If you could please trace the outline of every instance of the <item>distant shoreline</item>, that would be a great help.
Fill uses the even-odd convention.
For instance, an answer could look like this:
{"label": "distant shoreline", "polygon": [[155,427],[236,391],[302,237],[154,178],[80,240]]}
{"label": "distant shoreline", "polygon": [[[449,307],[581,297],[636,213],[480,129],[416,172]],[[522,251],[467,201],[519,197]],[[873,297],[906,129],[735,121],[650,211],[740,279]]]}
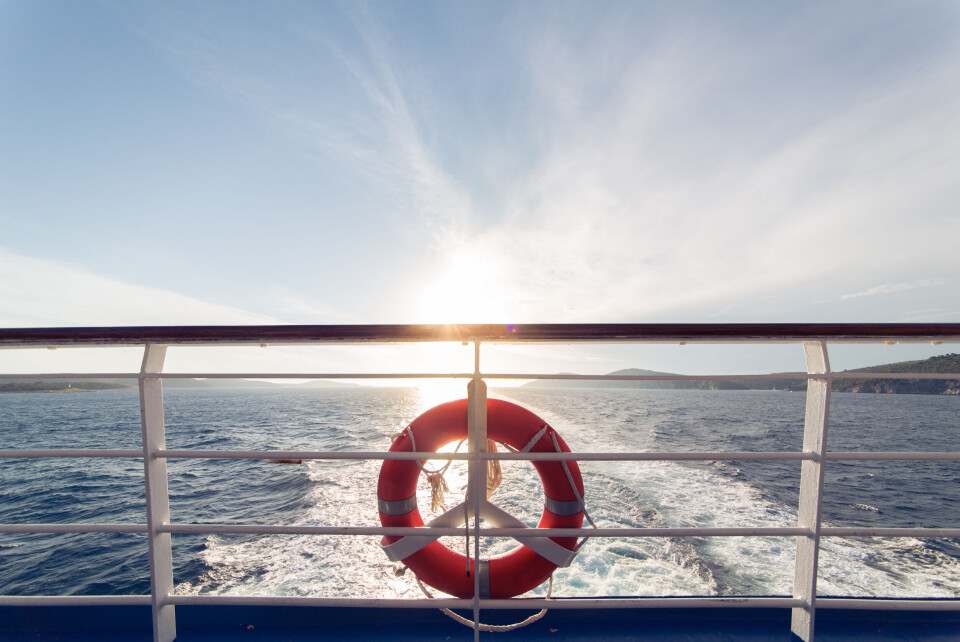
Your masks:
{"label": "distant shoreline", "polygon": [[[770,379],[712,379],[702,380],[680,379],[646,379],[646,377],[674,377],[683,376],[675,373],[630,368],[607,373],[606,376],[625,377],[618,380],[536,379],[519,387],[529,389],[634,389],[738,391],[755,390],[801,392],[807,389],[807,380],[796,378],[796,373],[769,373]],[[857,378],[834,379],[832,386],[832,392],[887,394],[960,395],[960,378],[920,379],[915,375],[941,373],[948,375],[960,373],[960,354],[947,354],[916,361],[901,362],[843,371],[843,374],[858,374]],[[344,383],[326,380],[312,380],[301,383],[286,383],[241,379],[175,379],[165,381],[165,389],[259,389],[286,390],[359,388],[357,383]],[[129,379],[83,379],[78,381],[65,379],[21,380],[4,383],[0,375],[0,393],[56,393],[89,392],[100,390],[135,390],[136,386],[129,385]],[[903,373],[903,378],[891,379],[870,378],[870,373]]]}
{"label": "distant shoreline", "polygon": [[[862,375],[854,379],[834,379],[832,386],[832,392],[854,393],[960,395],[960,379],[919,379],[914,375],[939,373],[948,374],[960,373],[960,354],[949,354],[929,358],[925,360],[901,362],[850,370],[842,373]],[[769,373],[770,379],[733,380],[720,378],[699,380],[681,379],[625,379],[615,380],[538,379],[530,382],[520,387],[531,389],[595,389],[712,390],[716,391],[745,390],[789,391],[794,392],[806,391],[807,380],[791,377],[789,373]],[[675,373],[630,368],[607,373],[607,376],[632,377],[671,377],[682,376]],[[879,372],[902,373],[904,378],[890,379],[870,378],[870,374]]]}
{"label": "distant shoreline", "polygon": [[66,383],[59,381],[51,381],[49,382],[30,382],[0,383],[0,394],[27,393],[67,393],[94,392],[104,390],[134,390],[132,386],[117,384],[94,382],[80,384]]}
{"label": "distant shoreline", "polygon": [[[113,380],[86,379],[78,381],[60,379],[4,382],[0,376],[0,394],[21,393],[58,393],[91,392],[106,390],[136,390],[137,386]],[[169,390],[180,389],[314,389],[335,389],[360,387],[356,384],[341,383],[324,380],[309,381],[305,383],[293,384],[272,383],[263,381],[206,379],[199,380],[191,379],[173,379],[164,383],[164,388]]]}

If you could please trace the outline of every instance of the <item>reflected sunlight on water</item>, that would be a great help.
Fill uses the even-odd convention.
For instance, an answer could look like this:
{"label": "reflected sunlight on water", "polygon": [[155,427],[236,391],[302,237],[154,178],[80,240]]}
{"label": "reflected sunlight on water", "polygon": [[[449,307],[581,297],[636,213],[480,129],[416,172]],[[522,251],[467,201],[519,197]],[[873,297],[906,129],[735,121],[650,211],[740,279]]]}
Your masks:
{"label": "reflected sunlight on water", "polygon": [[418,415],[442,403],[467,398],[467,389],[468,379],[433,379],[431,380],[421,380],[416,387]]}

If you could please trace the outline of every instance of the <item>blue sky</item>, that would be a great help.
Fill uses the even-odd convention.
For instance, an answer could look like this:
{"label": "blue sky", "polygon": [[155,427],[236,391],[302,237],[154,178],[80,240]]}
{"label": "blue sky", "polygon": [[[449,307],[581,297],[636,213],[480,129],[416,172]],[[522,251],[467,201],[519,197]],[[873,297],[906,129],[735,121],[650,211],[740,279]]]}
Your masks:
{"label": "blue sky", "polygon": [[[35,2],[0,0],[0,326],[232,323],[960,321],[960,215],[960,6],[952,2],[881,3],[389,2]],[[922,354],[906,347],[895,359]]]}

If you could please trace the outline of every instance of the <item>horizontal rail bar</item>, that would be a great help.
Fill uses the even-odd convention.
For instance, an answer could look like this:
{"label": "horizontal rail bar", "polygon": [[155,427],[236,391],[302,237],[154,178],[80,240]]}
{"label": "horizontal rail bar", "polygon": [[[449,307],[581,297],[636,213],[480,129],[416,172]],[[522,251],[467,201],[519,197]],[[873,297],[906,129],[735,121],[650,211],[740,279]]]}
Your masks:
{"label": "horizontal rail bar", "polygon": [[106,595],[84,596],[20,596],[0,595],[0,606],[86,606],[109,605],[151,605],[151,595]]}
{"label": "horizontal rail bar", "polygon": [[916,537],[939,538],[960,538],[960,528],[898,528],[876,527],[821,527],[821,536],[837,536],[850,537],[859,536],[882,537]]}
{"label": "horizontal rail bar", "polygon": [[824,457],[829,460],[846,461],[896,461],[900,460],[907,461],[960,461],[960,453],[954,452],[828,452]]}
{"label": "horizontal rail bar", "polygon": [[[824,374],[810,374],[803,372],[756,374],[708,374],[686,375],[669,373],[653,375],[610,375],[531,373],[480,373],[481,378],[491,380],[553,380],[576,381],[692,381],[722,380],[727,381],[770,381],[818,379],[855,380],[889,379],[894,380],[941,380],[960,379],[960,373],[905,373],[885,372],[875,373],[839,372]],[[311,372],[295,373],[256,372],[234,373],[172,373],[152,374],[130,373],[0,373],[0,380],[87,379],[139,379],[143,378],[180,379],[243,379],[247,380],[280,379],[362,379],[366,380],[387,379],[473,379],[477,374],[463,372],[441,373],[416,372],[406,373],[357,373],[335,372],[315,373]]]}
{"label": "horizontal rail bar", "polygon": [[312,379],[434,379],[443,378],[472,379],[475,373],[426,373],[422,372],[400,373],[332,373],[325,373],[165,373],[158,375],[161,379]]}
{"label": "horizontal rail bar", "polygon": [[18,373],[14,374],[0,373],[0,379],[139,379],[142,375],[139,373],[42,373],[28,374]]}
{"label": "horizontal rail bar", "polygon": [[96,533],[100,532],[123,533],[148,533],[147,524],[133,524],[115,523],[109,524],[77,523],[51,524],[30,523],[26,524],[0,524],[0,533]]}
{"label": "horizontal rail bar", "polygon": [[384,451],[346,451],[342,452],[330,451],[240,451],[210,450],[168,449],[157,451],[157,457],[173,458],[200,459],[313,459],[336,460],[421,460],[425,459],[448,460],[467,460],[474,456],[470,453],[396,452]]}
{"label": "horizontal rail bar", "polygon": [[168,326],[0,329],[0,347],[88,345],[201,344],[340,343],[382,343],[480,340],[486,342],[567,342],[573,341],[608,342],[702,341],[707,342],[745,341],[750,342],[823,340],[846,341],[960,341],[960,323],[791,324],[751,323],[726,324],[517,324],[429,325],[259,325],[237,326]]}
{"label": "horizontal rail bar", "polygon": [[0,373],[0,379],[137,379],[146,378],[177,379],[424,379],[453,378],[468,379],[474,377],[474,373],[335,373],[273,373],[269,372],[235,373],[219,373],[164,373],[160,374],[142,373],[64,373],[8,374]]}
{"label": "horizontal rail bar", "polygon": [[[727,608],[745,607],[752,608],[783,608],[804,607],[803,599],[782,597],[672,597],[662,598],[637,597],[633,598],[553,598],[549,600],[536,598],[492,599],[480,599],[480,608],[513,610],[549,608],[553,609],[606,608],[702,608],[706,607]],[[164,605],[310,606],[405,608],[470,608],[474,604],[471,599],[328,598],[212,595],[175,595],[164,598]],[[937,599],[854,598],[817,597],[817,607],[827,609],[960,611],[960,599],[951,598]],[[19,596],[1,595],[0,606],[85,606],[108,605],[150,605],[150,595],[42,596]]]}
{"label": "horizontal rail bar", "polygon": [[956,379],[960,378],[960,373],[883,373],[851,372],[839,372],[828,375],[821,375],[820,378],[830,378],[836,380],[848,380],[853,379],[860,380],[883,379],[910,380],[929,380]]}
{"label": "horizontal rail bar", "polygon": [[[891,372],[865,373],[844,371],[825,374],[809,374],[805,372],[754,374],[708,374],[686,375],[670,373],[651,375],[600,375],[565,373],[481,373],[481,378],[492,379],[525,380],[529,379],[603,381],[689,381],[712,380],[772,380],[824,378],[841,379],[960,379],[960,373],[901,373]],[[407,379],[434,378],[473,378],[476,374],[467,372],[435,373],[416,372],[406,373],[369,373],[327,372],[320,373],[258,372],[235,373],[211,372],[147,374],[125,372],[121,373],[0,373],[0,379],[135,379],[144,378],[181,379]]]}
{"label": "horizontal rail bar", "polygon": [[630,453],[595,453],[583,452],[561,453],[526,453],[499,452],[495,453],[481,453],[480,460],[510,460],[555,461],[561,460],[576,461],[746,461],[769,460],[775,461],[798,460],[813,460],[813,453],[793,452],[652,452]]}
{"label": "horizontal rail bar", "polygon": [[[662,598],[636,597],[632,598],[554,598],[549,600],[536,598],[494,599],[480,599],[480,608],[512,610],[550,608],[555,609],[602,608],[694,608],[713,607],[788,608],[805,606],[802,599],[782,597],[672,597]],[[327,598],[213,595],[176,595],[165,598],[164,603],[172,605],[313,606],[404,608],[471,608],[474,602],[468,599]],[[817,608],[838,609],[960,611],[960,599],[913,599],[817,597]],[[132,595],[64,596],[18,596],[2,595],[0,599],[0,606],[41,606],[150,605],[150,596]]]}
{"label": "horizontal rail bar", "polygon": [[[797,452],[683,452],[641,453],[527,453],[498,452],[480,454],[481,459],[508,461],[757,461],[813,460],[813,454]],[[200,459],[288,459],[347,460],[468,460],[473,456],[467,453],[403,452],[377,451],[239,451],[171,449],[159,451],[158,457]],[[143,458],[142,450],[135,449],[0,449],[0,458]],[[833,452],[826,455],[829,460],[848,461],[960,461],[960,453],[952,452]]]}
{"label": "horizontal rail bar", "polygon": [[960,611],[960,599],[955,598],[933,599],[868,598],[864,599],[828,597],[817,597],[816,604],[818,608],[877,610],[900,610],[907,611],[914,610],[937,611]]}
{"label": "horizontal rail bar", "polygon": [[429,609],[448,608],[467,609],[473,606],[473,599],[445,598],[431,599],[375,598],[333,598],[311,597],[275,596],[211,595],[170,595],[163,599],[163,604],[176,606],[185,605],[223,605],[246,606],[301,606],[351,608],[364,607],[395,608],[418,608]]}
{"label": "horizontal rail bar", "polygon": [[[705,528],[685,528],[531,528],[527,529],[509,528],[484,528],[480,530],[483,536],[520,538],[533,537],[695,537],[699,536],[726,537],[813,536],[811,529],[793,527]],[[417,527],[329,526],[207,524],[164,524],[157,529],[161,532],[184,534],[256,534],[287,535],[414,536],[463,536],[467,530],[463,527],[443,528]]]}
{"label": "horizontal rail bar", "polygon": [[[539,528],[522,529],[510,528],[483,528],[482,535],[491,537],[650,537],[748,537],[813,536],[812,530],[795,527],[729,527],[697,528],[680,527],[676,528]],[[330,526],[207,524],[165,524],[158,528],[159,532],[192,534],[322,535],[373,536],[404,535],[463,536],[465,528]],[[0,533],[94,533],[101,532],[124,533],[147,533],[146,524],[102,524],[82,523],[48,524],[31,523],[27,524],[0,524]],[[960,528],[896,528],[874,527],[821,527],[822,536],[905,537],[952,538],[960,537]]]}
{"label": "horizontal rail bar", "polygon": [[[751,460],[808,460],[813,458],[813,453],[789,452],[686,452],[644,453],[556,453],[544,452],[534,453],[493,452],[478,454],[481,460],[560,461],[742,461]],[[232,459],[308,459],[355,460],[469,460],[475,456],[470,453],[439,453],[427,451],[415,452],[367,451],[244,451],[170,449],[159,451],[156,456],[170,458]]]}
{"label": "horizontal rail bar", "polygon": [[670,374],[644,375],[592,375],[567,373],[559,374],[515,373],[481,373],[482,378],[493,380],[527,380],[618,381],[697,381],[712,380],[735,381],[741,380],[756,381],[804,380],[815,379],[887,379],[906,380],[929,379],[933,380],[948,379],[960,379],[960,373],[873,373],[841,372],[822,374],[809,374],[805,372],[787,373],[753,374],[704,374],[692,375]]}
{"label": "horizontal rail bar", "polygon": [[496,609],[520,609],[524,608],[571,609],[666,608],[780,608],[807,607],[806,602],[800,598],[780,597],[691,597],[645,597],[623,598],[565,598],[518,600],[500,599],[480,600],[481,608]]}
{"label": "horizontal rail bar", "polygon": [[[480,609],[577,609],[660,608],[744,607],[777,608],[803,607],[806,603],[801,599],[785,597],[690,597],[575,598],[552,598],[479,599]],[[442,598],[438,599],[353,598],[274,597],[212,595],[177,595],[166,597],[163,604],[178,605],[219,604],[228,605],[312,606],[406,608],[444,608],[465,609],[474,607],[473,599]]]}
{"label": "horizontal rail bar", "polygon": [[0,458],[132,458],[143,457],[143,449],[81,449],[10,449],[0,450]]}
{"label": "horizontal rail bar", "polygon": [[669,373],[650,375],[594,375],[567,373],[558,374],[532,373],[481,373],[482,378],[492,380],[539,380],[602,381],[691,381],[714,380],[775,380],[821,378],[827,375],[812,375],[804,373],[750,374],[727,374],[685,375]]}
{"label": "horizontal rail bar", "polygon": [[463,527],[430,528],[426,527],[322,526],[215,524],[163,524],[158,527],[158,531],[162,533],[185,534],[248,534],[271,535],[308,535],[383,536],[387,535],[448,536],[463,536],[466,531]]}

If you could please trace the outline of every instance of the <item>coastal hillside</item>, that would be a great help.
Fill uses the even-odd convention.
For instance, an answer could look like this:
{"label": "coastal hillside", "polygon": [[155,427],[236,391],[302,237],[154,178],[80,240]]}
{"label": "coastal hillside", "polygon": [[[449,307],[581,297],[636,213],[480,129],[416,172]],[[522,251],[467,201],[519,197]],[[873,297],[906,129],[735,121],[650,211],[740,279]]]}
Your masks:
{"label": "coastal hillside", "polygon": [[[912,379],[908,377],[903,379],[871,379],[867,375],[862,379],[834,380],[833,390],[839,392],[916,394],[960,394],[960,379]],[[933,373],[960,373],[960,354],[948,354],[921,360],[901,362],[846,371],[850,373],[868,373],[887,372],[910,374]]]}
{"label": "coastal hillside", "polygon": [[133,387],[127,382],[116,380],[83,379],[70,381],[66,380],[41,379],[35,380],[0,380],[0,393],[61,392],[88,392],[100,390],[125,389]]}
{"label": "coastal hillside", "polygon": [[357,387],[359,384],[322,380],[312,380],[300,383],[280,383],[265,381],[242,379],[166,379],[163,384],[164,388],[198,388],[215,389],[219,388],[268,389],[339,388],[350,387]]}
{"label": "coastal hillside", "polygon": [[[834,392],[917,394],[960,394],[960,379],[935,380],[910,378],[909,374],[930,373],[960,373],[960,354],[948,354],[921,360],[901,362],[843,371],[849,373],[864,373],[864,378],[835,380],[832,387]],[[722,390],[778,390],[801,391],[806,390],[806,381],[784,375],[783,379],[738,381],[714,380],[692,381],[629,381],[536,380],[523,385],[532,388],[590,388],[657,389]],[[631,376],[668,376],[676,373],[670,373],[633,368],[609,372],[608,375]],[[867,376],[871,373],[884,372],[905,373],[905,379],[872,379]]]}
{"label": "coastal hillside", "polygon": [[[743,390],[748,389],[739,382],[722,380],[702,380],[698,381],[684,380],[678,381],[610,380],[549,380],[537,380],[527,383],[522,387],[541,388],[609,388],[632,389],[677,389],[700,390]],[[654,371],[636,368],[629,368],[608,373],[608,376],[669,376],[676,373]]]}

